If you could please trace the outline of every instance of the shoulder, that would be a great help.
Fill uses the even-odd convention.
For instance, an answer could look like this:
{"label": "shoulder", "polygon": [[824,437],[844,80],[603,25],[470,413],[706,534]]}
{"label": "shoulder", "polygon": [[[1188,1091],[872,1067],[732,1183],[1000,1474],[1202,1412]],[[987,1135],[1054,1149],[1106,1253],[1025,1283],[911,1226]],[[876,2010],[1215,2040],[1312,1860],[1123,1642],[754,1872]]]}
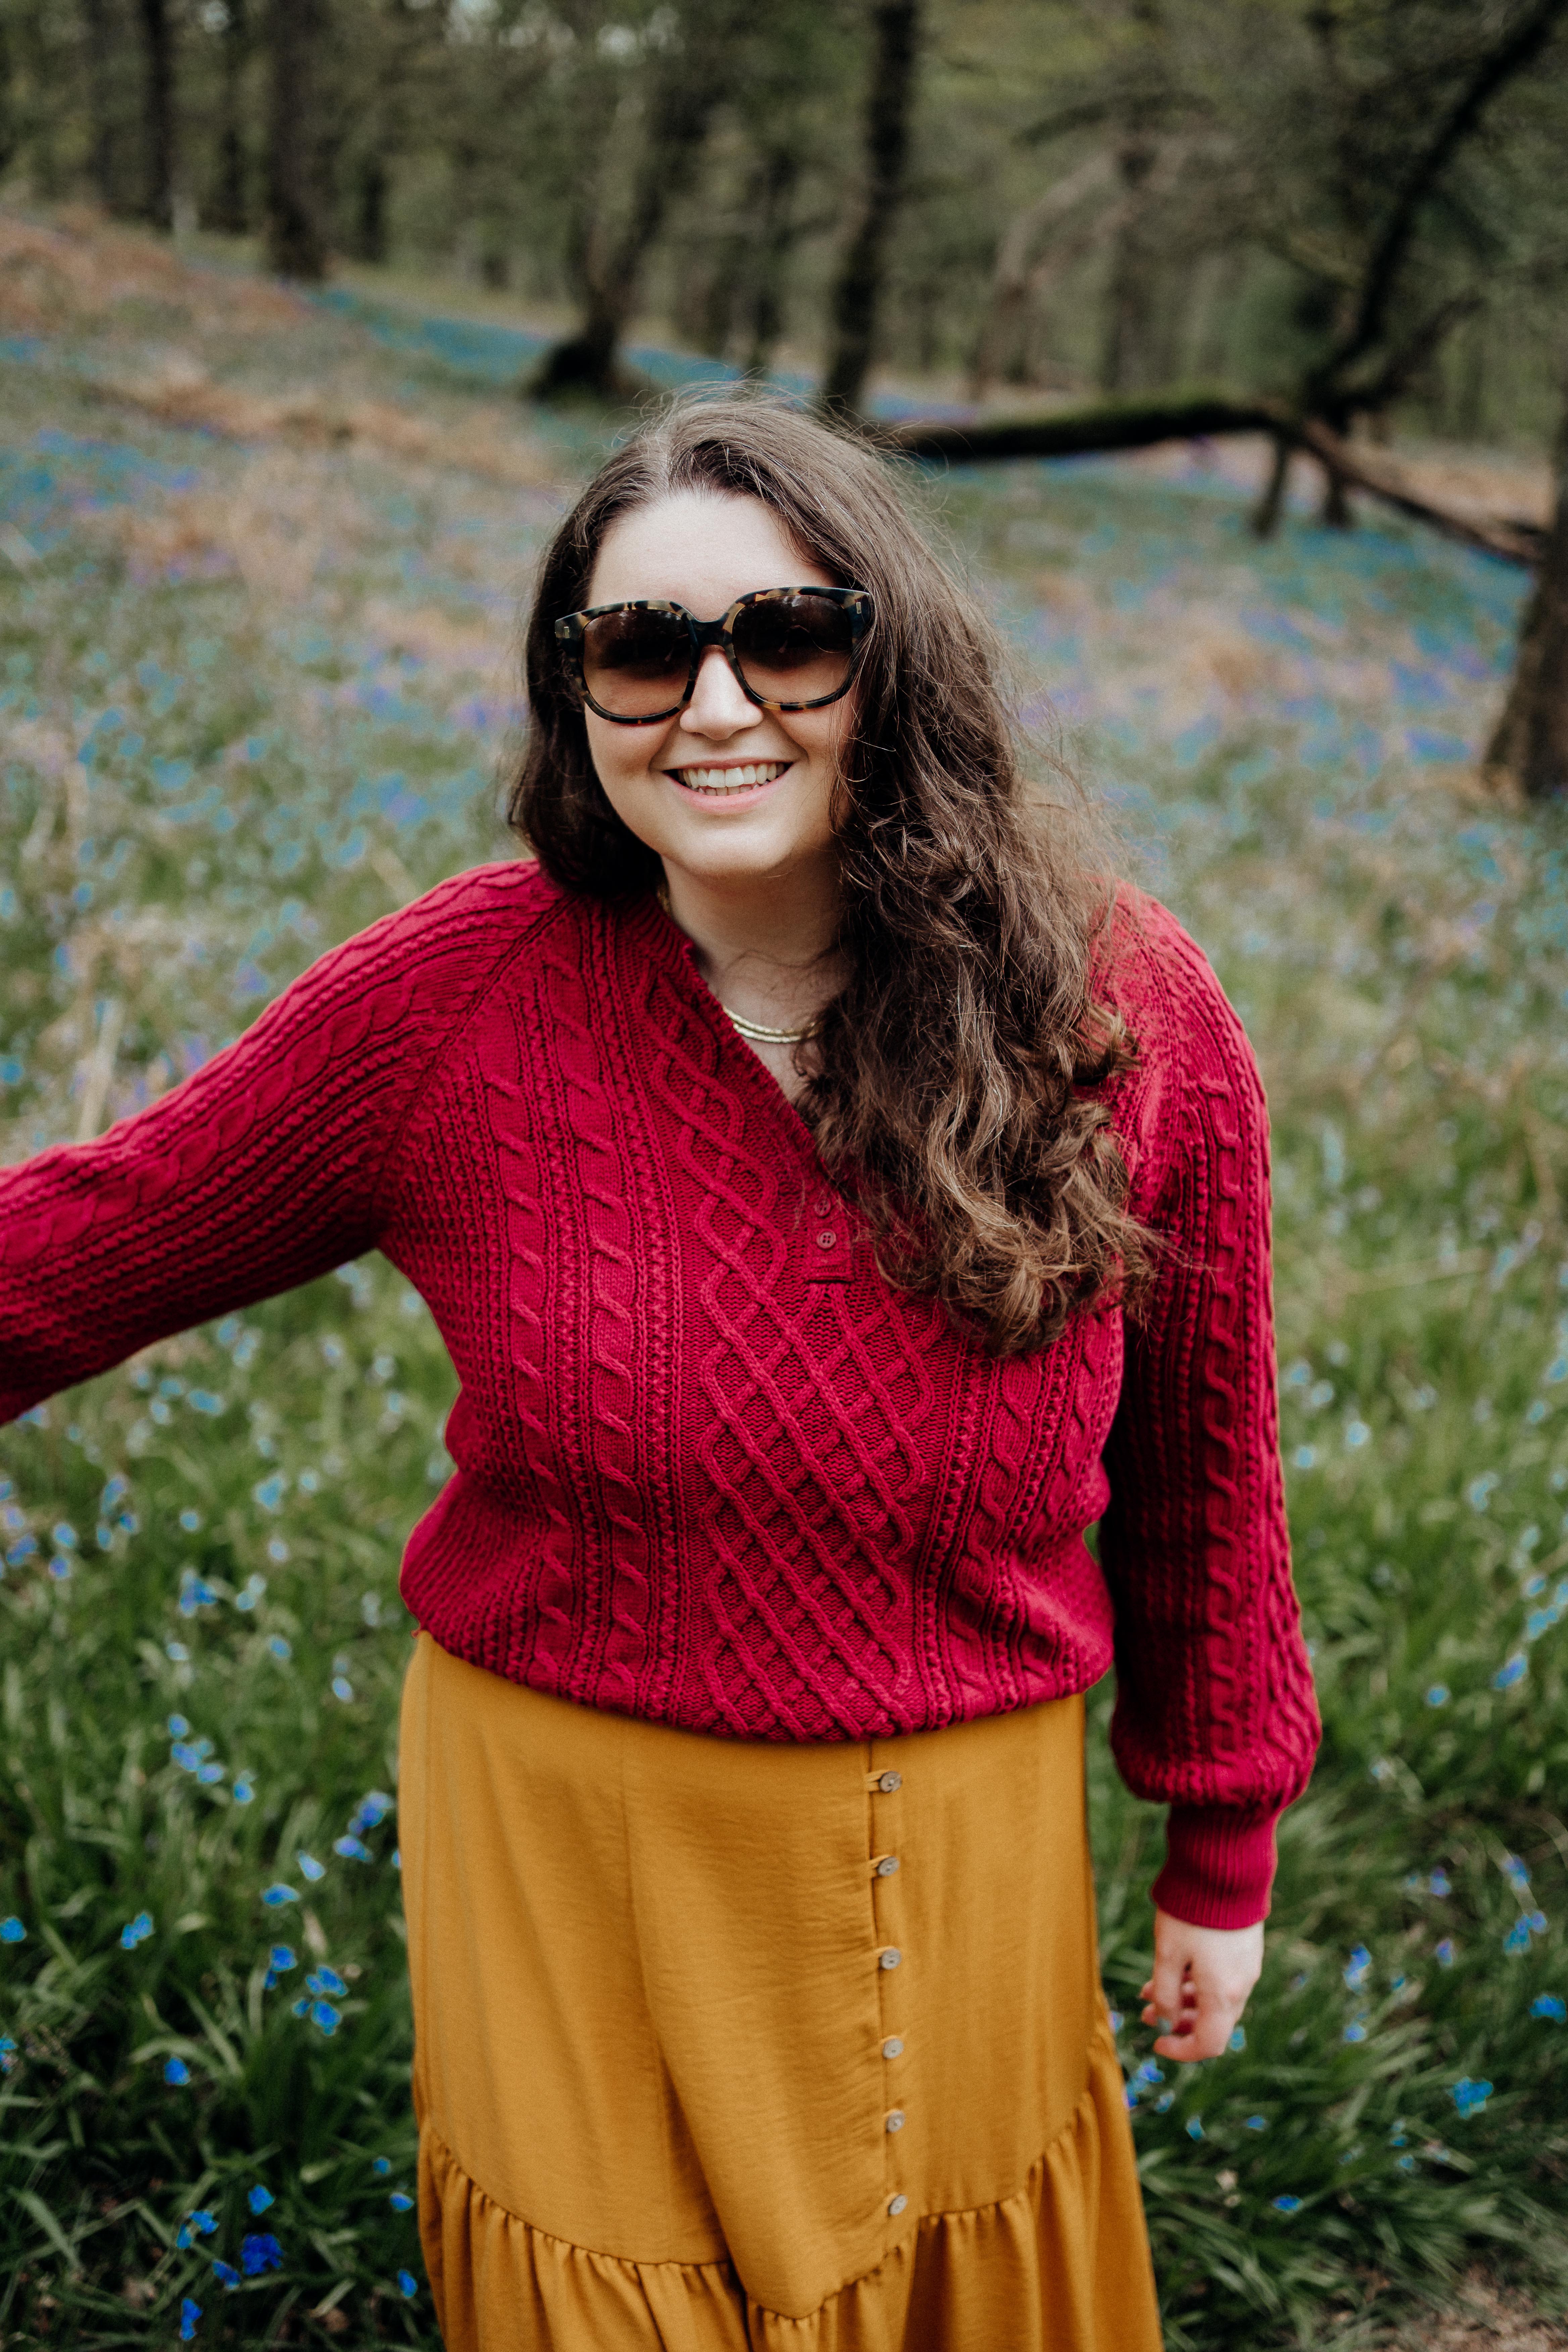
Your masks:
{"label": "shoulder", "polygon": [[562,919],[570,919],[571,902],[531,859],[479,866],[450,877],[407,905],[384,917],[316,960],[291,990],[332,996],[385,992],[435,1001],[462,999]]}
{"label": "shoulder", "polygon": [[1229,1131],[1266,1136],[1267,1113],[1257,1061],[1242,1024],[1203,950],[1167,908],[1146,894],[1121,884],[1097,950],[1094,982],[1098,997],[1120,1014],[1137,1050],[1136,1066],[1122,1084],[1113,1113],[1134,1171],[1135,1191],[1145,1202],[1156,1192],[1183,1142],[1217,1124]]}

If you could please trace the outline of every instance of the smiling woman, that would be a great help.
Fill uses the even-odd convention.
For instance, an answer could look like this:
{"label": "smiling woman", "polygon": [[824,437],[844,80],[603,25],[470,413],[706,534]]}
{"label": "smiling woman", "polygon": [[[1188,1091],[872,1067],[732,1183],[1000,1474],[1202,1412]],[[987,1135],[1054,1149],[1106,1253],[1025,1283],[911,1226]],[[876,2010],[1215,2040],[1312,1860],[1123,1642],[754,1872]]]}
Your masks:
{"label": "smiling woman", "polygon": [[681,404],[627,444],[590,485],[545,557],[526,645],[531,731],[513,802],[533,856],[460,875],[318,961],[226,1052],[107,1136],[0,1172],[0,1419],[179,1328],[381,1249],[427,1301],[462,1381],[446,1431],[455,1472],[408,1541],[401,1588],[422,1632],[405,1692],[398,1804],[416,2023],[421,2234],[450,2351],[898,2352],[969,2344],[1033,2352],[1152,2352],[1160,2338],[1122,2081],[1100,1984],[1083,1802],[1083,1694],[1116,1662],[1114,1750],[1132,1789],[1170,1807],[1145,2018],[1165,2059],[1217,2055],[1257,1978],[1279,1816],[1310,1769],[1316,1719],[1289,1580],[1275,1429],[1264,1105],[1247,1041],[1202,957],[1163,910],[1121,887],[1069,782],[1025,783],[982,618],[921,541],[872,451],[773,402]]}

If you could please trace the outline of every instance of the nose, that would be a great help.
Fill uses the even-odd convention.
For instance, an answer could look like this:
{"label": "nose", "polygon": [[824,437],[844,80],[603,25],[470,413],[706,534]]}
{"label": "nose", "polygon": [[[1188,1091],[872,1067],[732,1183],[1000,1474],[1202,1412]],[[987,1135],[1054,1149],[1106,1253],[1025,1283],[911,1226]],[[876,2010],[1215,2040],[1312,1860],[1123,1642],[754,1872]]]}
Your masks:
{"label": "nose", "polygon": [[731,735],[761,721],[765,714],[744,695],[720,646],[710,646],[701,656],[692,698],[680,715],[679,726],[694,733],[714,738]]}

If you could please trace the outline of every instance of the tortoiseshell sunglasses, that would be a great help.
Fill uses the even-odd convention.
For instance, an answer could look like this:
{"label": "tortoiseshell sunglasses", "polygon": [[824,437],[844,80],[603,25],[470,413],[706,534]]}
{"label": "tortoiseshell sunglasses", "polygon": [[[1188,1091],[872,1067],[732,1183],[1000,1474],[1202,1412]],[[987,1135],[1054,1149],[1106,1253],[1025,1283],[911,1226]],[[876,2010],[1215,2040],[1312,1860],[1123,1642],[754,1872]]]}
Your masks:
{"label": "tortoiseshell sunglasses", "polygon": [[553,626],[568,675],[586,705],[605,719],[632,726],[672,718],[691,699],[704,651],[719,646],[742,689],[752,702],[765,709],[792,712],[821,707],[844,696],[853,679],[875,608],[869,592],[853,588],[801,587],[763,590],[742,595],[718,619],[702,623],[679,604],[654,598],[611,604],[559,617]]}

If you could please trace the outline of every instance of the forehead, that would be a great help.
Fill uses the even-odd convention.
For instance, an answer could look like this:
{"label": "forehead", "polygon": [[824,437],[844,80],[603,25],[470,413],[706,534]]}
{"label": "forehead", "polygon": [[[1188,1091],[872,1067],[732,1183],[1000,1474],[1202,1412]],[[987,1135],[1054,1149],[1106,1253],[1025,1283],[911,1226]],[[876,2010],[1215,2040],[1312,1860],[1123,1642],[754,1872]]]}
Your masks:
{"label": "forehead", "polygon": [[756,499],[688,488],[623,514],[605,535],[591,578],[588,601],[593,604],[638,598],[667,598],[681,604],[702,619],[716,617],[738,597],[753,590],[781,586],[833,584],[832,577],[797,549],[773,511]]}

